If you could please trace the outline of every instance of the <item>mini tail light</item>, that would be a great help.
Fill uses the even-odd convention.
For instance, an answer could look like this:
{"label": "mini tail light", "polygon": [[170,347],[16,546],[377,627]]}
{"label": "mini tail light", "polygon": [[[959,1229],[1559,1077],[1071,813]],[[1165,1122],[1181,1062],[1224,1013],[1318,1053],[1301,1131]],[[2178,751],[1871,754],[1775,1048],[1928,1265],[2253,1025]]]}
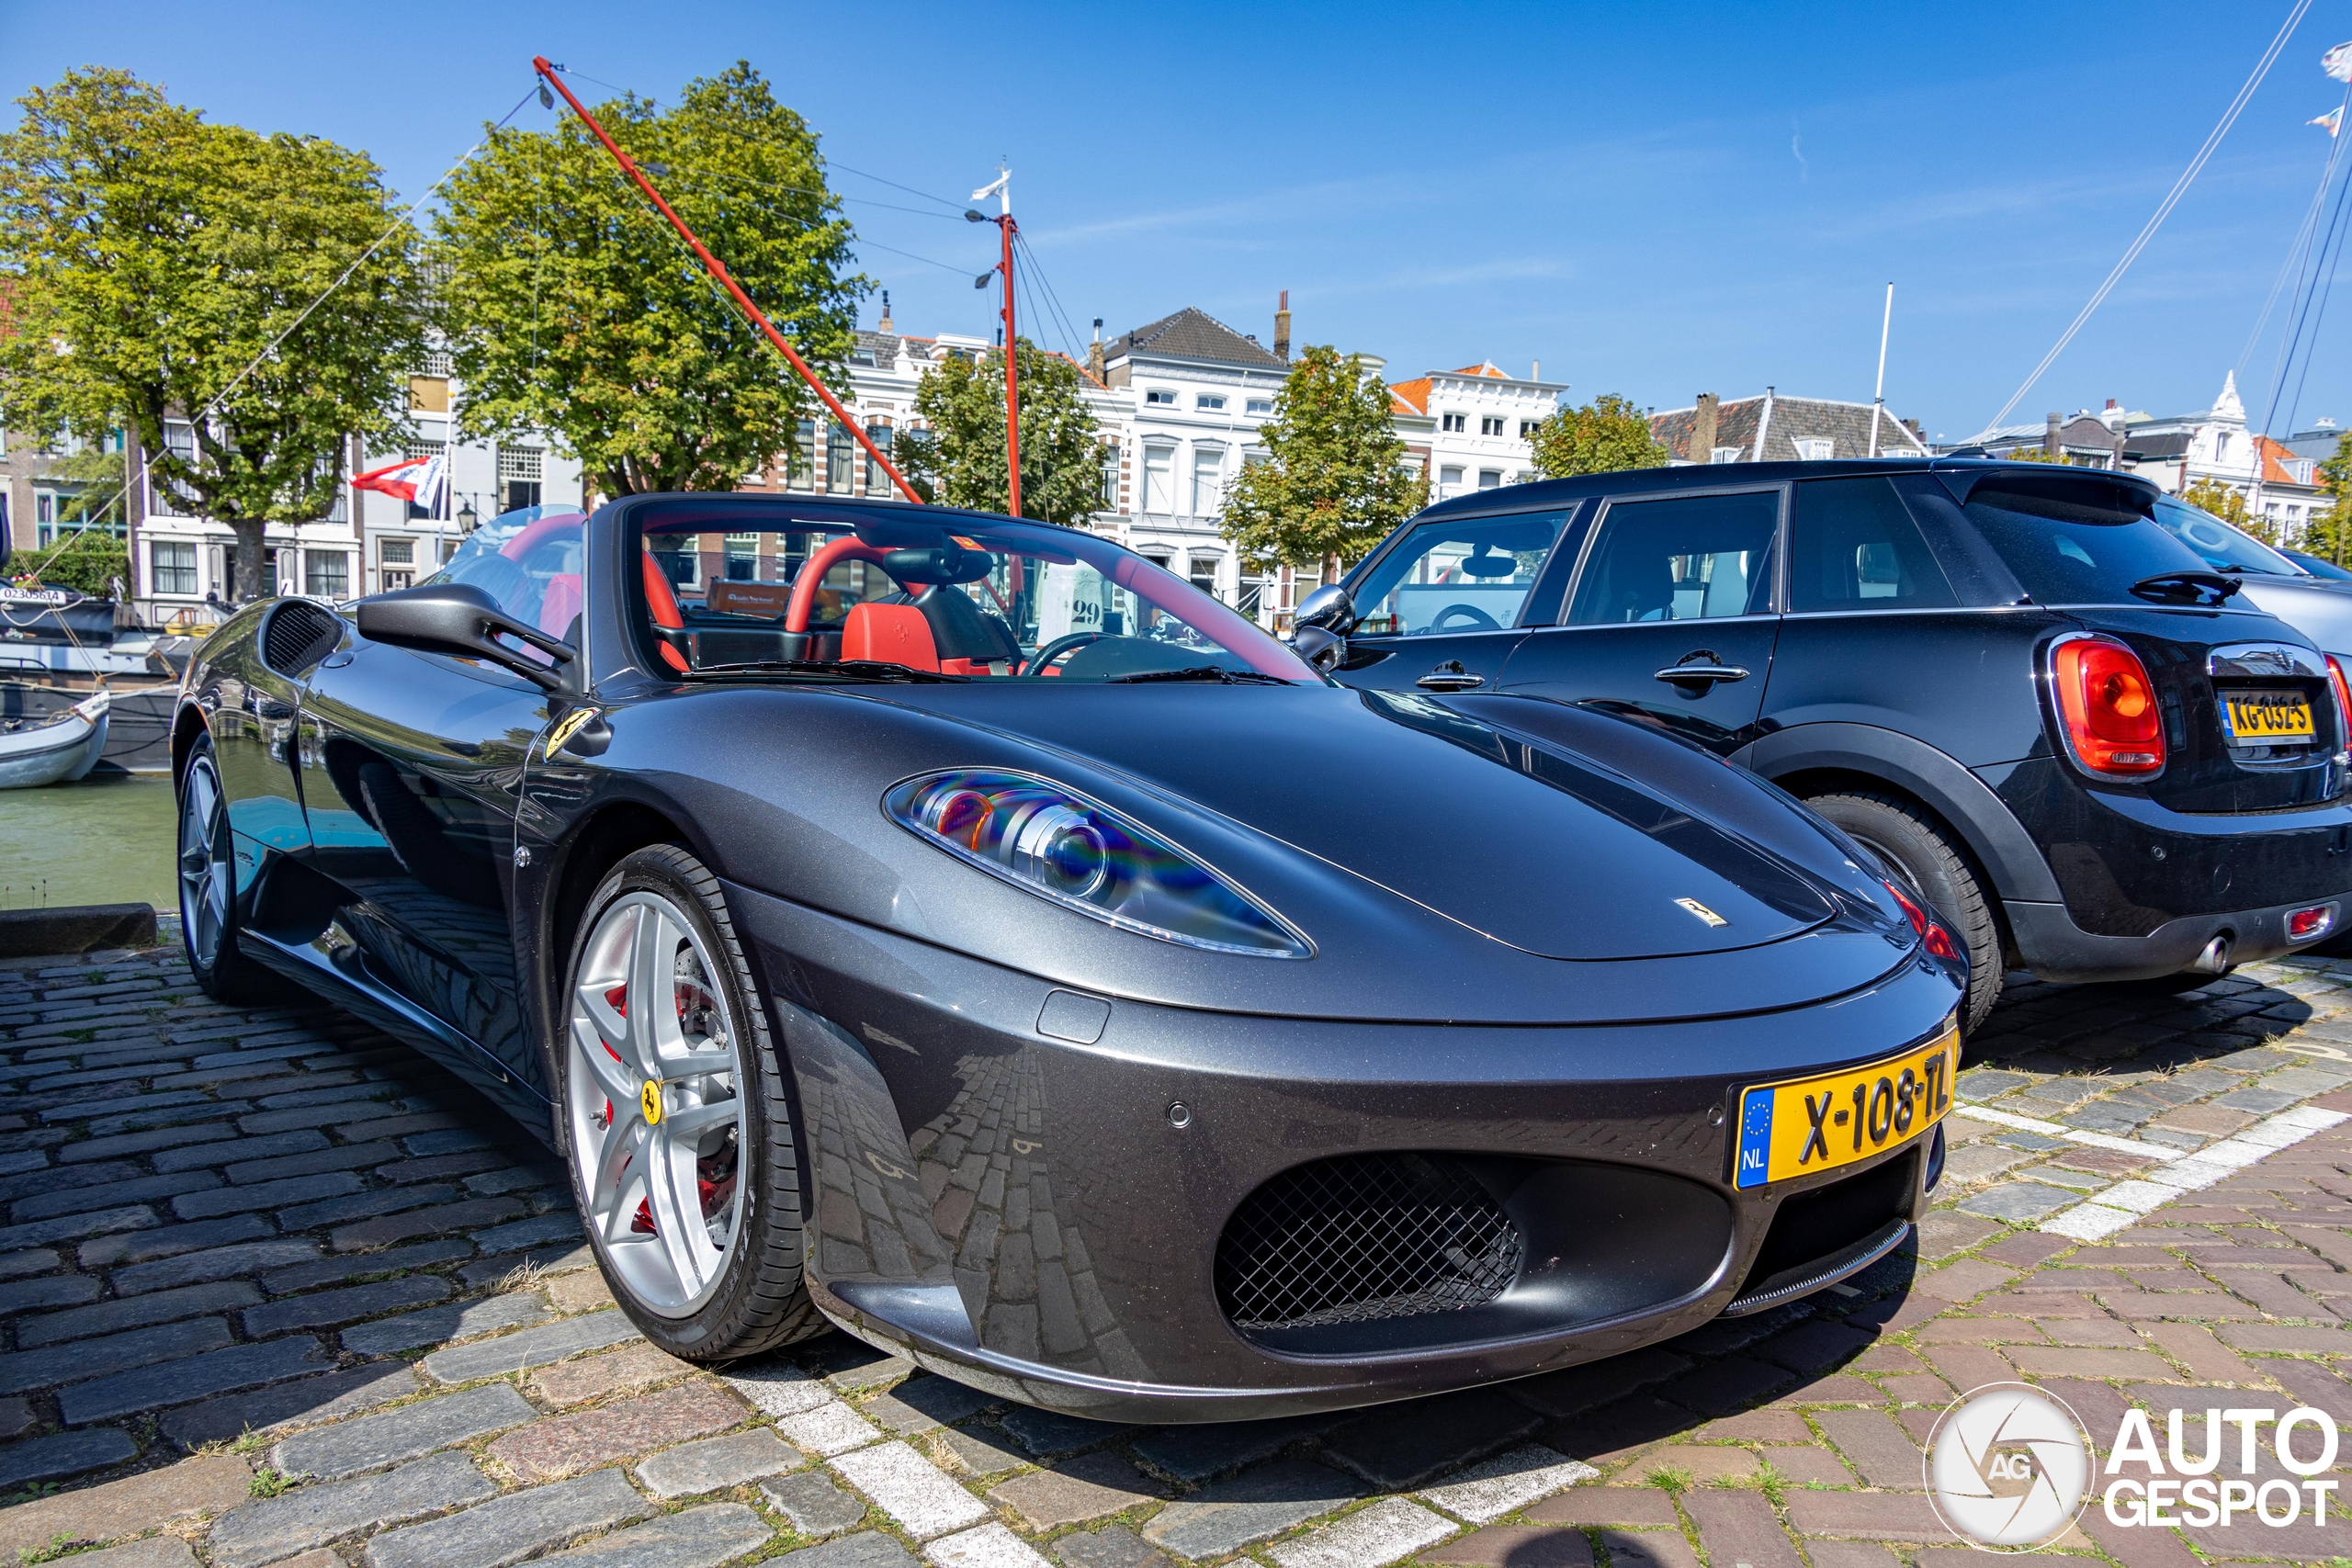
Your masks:
{"label": "mini tail light", "polygon": [[1956,945],[1948,932],[1928,916],[1925,908],[1890,880],[1883,883],[1901,908],[1929,953],[1940,959],[1956,961],[1960,956]]}
{"label": "mini tail light", "polygon": [[2077,763],[2091,773],[2118,777],[2143,777],[2161,772],[2167,758],[2159,704],[2146,668],[2132,649],[2110,637],[2083,635],[2058,642],[2051,651],[2051,674],[2064,738]]}
{"label": "mini tail light", "polygon": [[2352,684],[2348,684],[2346,671],[2335,655],[2324,655],[2335,700],[2338,720],[2337,747],[2338,751],[2352,748]]}
{"label": "mini tail light", "polygon": [[2335,901],[2293,910],[2285,917],[2288,940],[2298,943],[2318,940],[2329,932],[2335,922],[2338,906]]}

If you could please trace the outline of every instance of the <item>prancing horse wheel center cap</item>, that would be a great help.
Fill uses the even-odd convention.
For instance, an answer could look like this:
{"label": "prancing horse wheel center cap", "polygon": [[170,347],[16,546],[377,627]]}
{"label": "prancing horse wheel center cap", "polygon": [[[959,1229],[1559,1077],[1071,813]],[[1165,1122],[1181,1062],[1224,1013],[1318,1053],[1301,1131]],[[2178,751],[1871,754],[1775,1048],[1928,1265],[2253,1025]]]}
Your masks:
{"label": "prancing horse wheel center cap", "polygon": [[662,1100],[660,1086],[656,1083],[649,1081],[640,1088],[640,1103],[645,1121],[650,1125],[659,1125],[662,1117]]}

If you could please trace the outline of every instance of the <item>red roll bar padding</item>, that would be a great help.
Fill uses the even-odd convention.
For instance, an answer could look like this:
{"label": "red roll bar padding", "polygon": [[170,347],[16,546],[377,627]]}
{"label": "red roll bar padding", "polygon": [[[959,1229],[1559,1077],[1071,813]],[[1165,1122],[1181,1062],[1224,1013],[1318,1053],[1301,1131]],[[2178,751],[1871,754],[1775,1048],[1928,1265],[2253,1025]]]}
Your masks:
{"label": "red roll bar padding", "polygon": [[806,633],[816,591],[832,566],[844,559],[860,559],[879,563],[888,552],[849,536],[840,536],[824,544],[802,567],[795,579],[785,617],[785,630],[789,633]]}
{"label": "red roll bar padding", "polygon": [[506,558],[520,561],[541,542],[551,536],[567,530],[577,534],[586,523],[584,513],[564,513],[541,518],[526,526],[499,551],[500,555]]}

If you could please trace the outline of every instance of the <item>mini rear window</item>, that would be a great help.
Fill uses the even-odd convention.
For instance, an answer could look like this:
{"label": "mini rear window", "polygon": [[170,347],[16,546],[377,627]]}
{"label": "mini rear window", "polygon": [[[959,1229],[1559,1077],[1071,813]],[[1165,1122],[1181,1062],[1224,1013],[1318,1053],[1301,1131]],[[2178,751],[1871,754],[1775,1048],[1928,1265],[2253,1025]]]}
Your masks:
{"label": "mini rear window", "polygon": [[2128,603],[2133,584],[2154,575],[2211,571],[2208,562],[2132,505],[2132,493],[2117,486],[2030,479],[1991,479],[1972,491],[1964,513],[1998,553],[2032,600],[2048,604]]}

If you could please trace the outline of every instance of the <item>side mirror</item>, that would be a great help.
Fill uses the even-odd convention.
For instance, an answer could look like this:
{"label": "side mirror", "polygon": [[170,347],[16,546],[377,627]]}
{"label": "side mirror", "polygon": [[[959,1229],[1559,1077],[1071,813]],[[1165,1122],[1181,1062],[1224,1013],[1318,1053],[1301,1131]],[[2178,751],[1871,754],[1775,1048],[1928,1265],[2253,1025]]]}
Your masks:
{"label": "side mirror", "polygon": [[1340,666],[1346,657],[1345,637],[1360,620],[1350,592],[1341,584],[1329,584],[1315,590],[1298,607],[1294,615],[1293,649],[1314,668],[1327,674]]}
{"label": "side mirror", "polygon": [[[359,601],[356,610],[358,632],[372,641],[442,655],[483,660],[552,692],[565,686],[562,668],[577,659],[573,648],[505,615],[485,590],[469,583],[448,581],[400,590]],[[494,639],[495,635],[510,637],[548,654],[555,665],[542,665]]]}
{"label": "side mirror", "polygon": [[1298,606],[1294,616],[1294,626],[1299,628],[1313,628],[1343,637],[1352,630],[1360,619],[1351,595],[1343,585],[1335,583],[1317,588]]}

